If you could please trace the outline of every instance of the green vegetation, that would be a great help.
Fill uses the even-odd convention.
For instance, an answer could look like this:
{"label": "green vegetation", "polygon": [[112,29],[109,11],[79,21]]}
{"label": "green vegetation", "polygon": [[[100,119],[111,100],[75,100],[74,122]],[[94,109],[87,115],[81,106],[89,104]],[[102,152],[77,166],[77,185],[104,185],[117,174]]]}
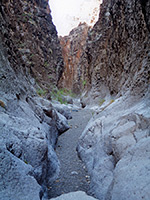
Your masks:
{"label": "green vegetation", "polygon": [[93,117],[95,113],[95,112],[93,110],[92,115]]}
{"label": "green vegetation", "polygon": [[53,89],[51,93],[52,97],[52,99],[53,99],[60,102],[62,104],[66,104],[67,103],[64,98],[63,95],[62,91],[61,90]]}
{"label": "green vegetation", "polygon": [[65,88],[62,88],[58,90],[59,93],[64,96],[76,97],[76,96],[72,91]]}
{"label": "green vegetation", "polygon": [[52,80],[50,81],[55,81],[54,77],[53,77],[50,75],[48,75],[48,79]]}
{"label": "green vegetation", "polygon": [[35,55],[33,54],[31,54],[30,57],[31,58]]}
{"label": "green vegetation", "polygon": [[45,96],[46,92],[46,90],[42,89],[37,89],[36,93],[40,96]]}
{"label": "green vegetation", "polygon": [[83,80],[82,83],[82,84],[84,88],[86,84],[86,80]]}
{"label": "green vegetation", "polygon": [[47,68],[49,67],[49,65],[48,61],[45,61],[44,63],[44,67]]}
{"label": "green vegetation", "polygon": [[75,97],[76,96],[73,92],[72,94],[72,91],[65,88],[61,88],[61,89],[54,88],[51,93],[52,99],[59,101],[61,104],[67,104],[67,102],[65,98],[65,96]]}
{"label": "green vegetation", "polygon": [[99,102],[99,106],[101,106],[105,101],[105,99],[100,99]]}

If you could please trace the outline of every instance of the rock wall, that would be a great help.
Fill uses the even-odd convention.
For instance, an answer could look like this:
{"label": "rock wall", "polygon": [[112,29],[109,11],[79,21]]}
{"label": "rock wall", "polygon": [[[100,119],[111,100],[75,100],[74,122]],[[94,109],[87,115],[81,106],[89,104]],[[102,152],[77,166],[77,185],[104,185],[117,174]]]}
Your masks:
{"label": "rock wall", "polygon": [[52,22],[52,19],[50,14],[50,10],[48,6],[48,1],[43,0],[39,0],[21,1],[23,0],[9,1],[10,0],[4,1],[2,0],[0,3],[0,20],[1,34],[2,40],[5,45],[7,49],[8,58],[11,65],[16,71],[22,71],[27,77],[30,73],[30,76],[35,78],[37,84],[46,89],[46,90],[50,90],[52,87],[52,85],[56,85],[62,73],[63,69],[63,61],[62,57],[60,44],[57,35],[56,29]]}
{"label": "rock wall", "polygon": [[149,184],[150,182],[150,160],[149,156],[150,150],[150,88],[150,39],[149,24],[150,15],[149,11],[150,5],[150,1],[131,0],[104,0],[101,9],[99,19],[93,28],[89,33],[87,41],[87,47],[83,57],[86,62],[83,62],[85,71],[85,79],[89,81],[90,95],[83,97],[87,103],[92,102],[96,99],[99,106],[93,108],[94,113],[93,117],[82,134],[77,149],[80,157],[85,163],[88,169],[91,179],[89,194],[93,195],[100,200],[143,200],[148,200],[150,196]]}
{"label": "rock wall", "polygon": [[[62,133],[69,128],[66,118],[56,111],[49,101],[37,96],[35,87],[37,81],[42,88],[49,89],[52,85],[56,85],[62,70],[62,60],[60,48],[56,30],[52,23],[50,14],[47,5],[47,1],[24,1],[20,0],[12,1],[2,1],[0,3],[0,89],[0,199],[6,200],[10,199],[27,200],[31,199],[36,200],[46,198],[46,193],[52,182],[56,179],[59,172],[59,163],[54,149],[58,135]],[[48,78],[49,74],[52,79]]]}
{"label": "rock wall", "polygon": [[133,1],[131,2],[127,0],[120,1],[118,0],[114,1],[110,0],[106,1],[104,0],[100,8],[100,12],[99,19],[91,31],[89,31],[85,52],[83,56],[84,60],[82,63],[84,70],[85,78],[90,85],[89,87],[92,91],[93,97],[99,96],[99,91],[103,99],[109,90],[111,95],[122,94],[129,90],[135,94],[143,94],[147,89],[150,80],[149,73],[149,50],[150,46],[149,33],[149,1]]}
{"label": "rock wall", "polygon": [[70,32],[69,36],[61,37],[60,38],[60,42],[62,49],[62,53],[64,60],[64,71],[61,78],[59,82],[59,86],[73,91],[74,93],[79,94],[81,93],[82,89],[82,84],[79,84],[83,82],[82,78],[82,74],[81,72],[82,70],[80,64],[79,66],[81,56],[83,53],[85,49],[86,39],[89,28],[87,24],[85,23],[81,24],[81,22],[78,27],[74,29]]}

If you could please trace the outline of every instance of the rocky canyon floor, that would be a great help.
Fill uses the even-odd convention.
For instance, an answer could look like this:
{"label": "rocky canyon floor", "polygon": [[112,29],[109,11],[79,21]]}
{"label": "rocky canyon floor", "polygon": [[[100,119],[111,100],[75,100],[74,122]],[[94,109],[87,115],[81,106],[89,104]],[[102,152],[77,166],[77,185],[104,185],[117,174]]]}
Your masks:
{"label": "rocky canyon floor", "polygon": [[90,182],[89,177],[84,165],[80,159],[78,157],[76,150],[77,143],[80,136],[87,124],[89,120],[92,116],[92,111],[88,109],[72,109],[72,118],[73,119],[69,120],[70,129],[59,137],[58,140],[56,148],[56,152],[60,161],[61,169],[61,170],[60,174],[58,178],[49,189],[49,190],[48,194],[50,199],[58,196],[62,194],[80,190],[81,191],[87,192],[89,185]]}

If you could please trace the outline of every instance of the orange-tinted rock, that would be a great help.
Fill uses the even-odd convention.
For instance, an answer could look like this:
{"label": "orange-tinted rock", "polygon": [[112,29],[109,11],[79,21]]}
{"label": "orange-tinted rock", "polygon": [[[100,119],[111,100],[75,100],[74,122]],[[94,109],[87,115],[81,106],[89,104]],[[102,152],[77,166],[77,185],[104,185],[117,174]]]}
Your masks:
{"label": "orange-tinted rock", "polygon": [[89,28],[87,24],[85,23],[81,24],[81,22],[78,27],[74,29],[70,32],[69,36],[61,37],[60,38],[60,42],[62,49],[62,55],[64,59],[64,71],[62,76],[59,82],[59,86],[65,88],[69,89],[78,94],[79,93],[81,92],[80,80],[81,78],[79,64],[81,56],[82,55],[85,48],[86,41],[87,35]]}

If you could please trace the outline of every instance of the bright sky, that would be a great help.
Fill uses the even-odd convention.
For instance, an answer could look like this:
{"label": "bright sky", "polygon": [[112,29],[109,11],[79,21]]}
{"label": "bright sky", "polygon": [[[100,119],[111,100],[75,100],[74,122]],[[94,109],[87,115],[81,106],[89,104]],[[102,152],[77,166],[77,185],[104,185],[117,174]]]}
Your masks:
{"label": "bright sky", "polygon": [[77,27],[80,22],[85,22],[90,25],[94,25],[98,18],[100,2],[103,0],[49,0],[49,2],[52,14],[53,22],[55,25],[57,29],[58,33],[58,35],[65,36],[63,35],[68,35],[71,30],[76,27]]}

